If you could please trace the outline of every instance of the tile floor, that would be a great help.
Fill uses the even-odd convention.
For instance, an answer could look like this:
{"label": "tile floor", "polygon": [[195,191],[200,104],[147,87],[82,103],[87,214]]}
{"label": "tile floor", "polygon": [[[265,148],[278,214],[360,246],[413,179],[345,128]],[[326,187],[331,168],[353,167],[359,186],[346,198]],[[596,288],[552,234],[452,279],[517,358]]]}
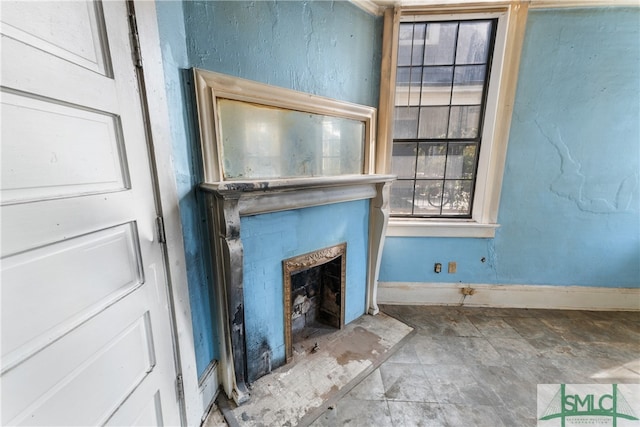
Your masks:
{"label": "tile floor", "polygon": [[416,328],[416,333],[390,358],[314,422],[312,426],[386,426],[519,427],[536,425],[536,386],[540,383],[640,383],[640,312],[604,312],[416,306],[383,306],[383,311]]}

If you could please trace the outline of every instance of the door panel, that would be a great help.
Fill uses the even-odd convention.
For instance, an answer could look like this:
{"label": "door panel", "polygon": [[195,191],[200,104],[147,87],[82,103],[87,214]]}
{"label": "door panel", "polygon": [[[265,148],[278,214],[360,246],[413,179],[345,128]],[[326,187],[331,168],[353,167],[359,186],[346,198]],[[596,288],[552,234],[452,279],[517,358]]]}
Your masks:
{"label": "door panel", "polygon": [[152,426],[163,425],[162,412],[162,405],[160,395],[157,393],[145,402],[135,402],[130,398],[119,410],[117,415],[107,421],[105,426]]}
{"label": "door panel", "polygon": [[[3,259],[2,315],[2,357],[5,363],[17,357],[12,355],[19,351],[22,346],[48,336],[54,337],[77,326],[96,312],[118,300],[143,282],[141,261],[137,249],[135,223],[131,223],[99,231],[8,257]],[[28,298],[28,308],[9,303]],[[21,354],[30,353],[34,350],[24,349]],[[48,342],[41,339],[40,348]],[[69,274],[73,274],[75,280],[69,280]],[[54,306],[50,301],[57,301]]]}
{"label": "door panel", "polygon": [[14,39],[38,49],[104,75],[108,74],[107,69],[108,50],[106,43],[104,22],[99,5],[84,1],[82,5],[73,5],[72,2],[44,1],[35,8],[25,2],[15,1],[3,3],[2,13],[3,33]]}
{"label": "door panel", "polygon": [[[46,99],[38,99],[16,93],[2,92],[2,152],[7,169],[3,167],[1,181],[2,199],[4,203],[122,190],[128,187],[128,172],[123,158],[122,131],[119,118],[113,115],[87,110],[79,106],[62,105]],[[46,148],[41,145],[46,140]]]}
{"label": "door panel", "polygon": [[132,59],[125,2],[15,2],[2,3],[2,178],[0,182],[2,278],[1,286],[2,354],[1,365],[2,425],[180,424],[168,294],[161,247],[156,240],[154,191],[134,65]]}
{"label": "door panel", "polygon": [[[3,394],[3,414],[11,425],[50,425],[53,419],[57,425],[90,425],[103,424],[112,414],[120,403],[146,379],[154,367],[152,340],[150,336],[150,322],[148,312],[142,314],[133,312],[123,313],[121,307],[115,308],[93,323],[103,325],[102,331],[92,325],[74,330],[63,340],[59,340],[23,363],[20,368],[9,371],[3,379],[3,387],[11,387],[12,393]],[[118,321],[118,328],[104,323],[116,321],[115,317],[123,317],[130,323],[123,325]],[[69,352],[67,345],[73,342],[79,346],[77,352]],[[51,370],[51,357],[59,358],[55,370]],[[101,336],[100,341],[88,335],[88,331]],[[8,407],[12,412],[5,414],[4,407]]]}

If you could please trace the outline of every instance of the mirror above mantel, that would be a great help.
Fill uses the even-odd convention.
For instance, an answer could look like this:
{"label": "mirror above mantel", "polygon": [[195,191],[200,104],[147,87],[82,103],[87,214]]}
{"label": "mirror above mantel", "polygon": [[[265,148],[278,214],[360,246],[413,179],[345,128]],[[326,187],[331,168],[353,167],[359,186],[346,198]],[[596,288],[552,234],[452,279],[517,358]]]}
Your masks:
{"label": "mirror above mantel", "polygon": [[376,108],[341,101],[198,69],[194,69],[194,75],[200,127],[205,183],[229,181],[274,180],[363,174],[374,174]]}

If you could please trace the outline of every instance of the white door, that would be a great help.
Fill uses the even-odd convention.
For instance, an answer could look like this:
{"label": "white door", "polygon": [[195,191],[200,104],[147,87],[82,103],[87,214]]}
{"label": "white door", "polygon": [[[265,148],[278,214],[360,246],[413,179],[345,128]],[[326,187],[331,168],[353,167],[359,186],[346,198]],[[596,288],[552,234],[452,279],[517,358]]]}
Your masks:
{"label": "white door", "polygon": [[1,136],[2,150],[0,192],[2,274],[1,289],[1,425],[175,425],[180,423],[168,296],[161,249],[156,236],[154,196],[146,140],[129,35],[127,10],[124,2],[58,1],[2,1]]}

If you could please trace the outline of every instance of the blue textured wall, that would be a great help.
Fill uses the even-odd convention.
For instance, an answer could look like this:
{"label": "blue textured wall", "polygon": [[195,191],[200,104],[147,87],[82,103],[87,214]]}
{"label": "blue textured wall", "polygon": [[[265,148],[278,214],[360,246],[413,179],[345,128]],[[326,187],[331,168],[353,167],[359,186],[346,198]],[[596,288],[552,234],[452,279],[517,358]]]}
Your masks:
{"label": "blue textured wall", "polygon": [[185,5],[185,17],[189,55],[193,66],[278,86],[352,102],[377,107],[378,101],[382,24],[382,20],[366,13],[347,1],[225,1],[205,2],[187,1]]}
{"label": "blue textured wall", "polygon": [[211,361],[218,356],[214,308],[208,261],[208,248],[202,239],[206,234],[204,205],[196,188],[201,179],[199,144],[194,117],[193,92],[190,69],[196,67],[328,97],[377,107],[379,78],[382,25],[381,18],[370,15],[348,2],[310,1],[258,2],[240,1],[156,1],[173,141],[174,164],[180,198],[180,211],[184,235],[198,372],[202,373]]}
{"label": "blue textured wall", "polygon": [[[369,200],[356,201],[241,218],[241,236],[244,247],[244,281],[246,342],[249,368],[258,367],[265,351],[271,351],[271,362],[274,369],[285,361],[284,339],[284,305],[282,260],[347,241],[347,261],[345,307],[345,324],[350,322],[365,313],[368,220]],[[249,378],[255,378],[259,372],[250,373]]]}
{"label": "blue textured wall", "polygon": [[[494,239],[424,238],[387,238],[380,275],[381,281],[572,285],[612,287],[640,287],[640,197],[639,182],[640,160],[640,8],[610,8],[604,9],[533,10],[529,13],[506,163],[499,216],[500,227]],[[458,273],[433,274],[433,263],[458,261]]]}

